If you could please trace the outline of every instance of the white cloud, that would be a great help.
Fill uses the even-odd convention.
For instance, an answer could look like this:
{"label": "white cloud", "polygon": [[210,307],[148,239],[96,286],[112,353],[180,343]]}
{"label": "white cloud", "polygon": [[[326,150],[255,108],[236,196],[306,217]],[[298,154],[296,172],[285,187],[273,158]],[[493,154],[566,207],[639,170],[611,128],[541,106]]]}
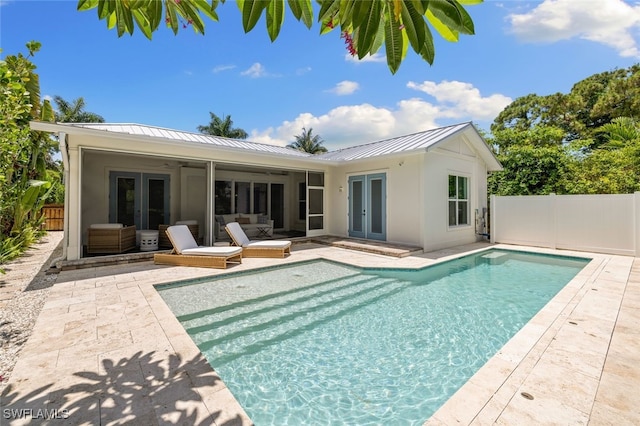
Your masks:
{"label": "white cloud", "polygon": [[433,103],[417,97],[401,100],[392,108],[375,106],[368,104],[338,106],[319,116],[308,113],[302,113],[290,121],[285,121],[279,127],[252,131],[248,140],[282,146],[292,142],[304,127],[313,129],[313,133],[319,135],[324,139],[326,148],[332,150],[426,130],[455,122],[493,120],[502,109],[511,102],[510,98],[497,94],[482,98],[479,90],[468,83],[446,81],[438,83],[426,81],[422,83],[409,82],[407,86],[433,96],[437,102]]}
{"label": "white cloud", "polygon": [[254,63],[254,64],[246,70],[242,72],[241,71],[241,75],[250,77],[251,78],[258,78],[267,76],[267,73],[265,68],[262,64],[258,63]]}
{"label": "white cloud", "polygon": [[213,68],[212,72],[215,73],[221,72],[233,69],[237,68],[236,67],[236,65],[233,65],[229,64],[227,65],[219,65]]}
{"label": "white cloud", "polygon": [[344,95],[348,95],[353,93],[359,89],[359,84],[356,82],[345,80],[337,83],[335,87],[327,91],[341,96]]}
{"label": "white cloud", "polygon": [[486,97],[482,97],[479,90],[470,83],[466,83],[457,81],[444,81],[437,83],[430,81],[425,81],[421,83],[409,82],[406,86],[433,96],[448,112],[447,115],[453,118],[464,117],[471,117],[476,120],[493,120],[506,106],[512,102],[512,99],[500,94],[496,94]]}
{"label": "white cloud", "polygon": [[357,55],[355,57],[349,53],[345,53],[345,59],[347,62],[360,63],[370,63],[368,62],[377,63],[386,63],[386,56],[379,52],[377,52],[373,55],[367,55],[360,60]]}
{"label": "white cloud", "polygon": [[640,28],[640,6],[633,6],[621,0],[578,1],[574,0],[545,0],[527,13],[511,14],[506,17],[511,26],[510,31],[524,41],[529,42],[544,42],[551,43],[561,40],[568,40],[577,37],[606,45],[614,49],[623,57],[640,57],[640,52],[637,41],[634,35]]}

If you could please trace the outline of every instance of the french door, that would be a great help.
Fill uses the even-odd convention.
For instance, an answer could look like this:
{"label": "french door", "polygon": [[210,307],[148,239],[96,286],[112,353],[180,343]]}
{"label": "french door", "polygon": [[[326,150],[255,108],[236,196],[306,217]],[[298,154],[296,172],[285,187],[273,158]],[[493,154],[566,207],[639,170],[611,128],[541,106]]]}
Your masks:
{"label": "french door", "polygon": [[359,175],[349,177],[349,236],[360,238],[380,240],[386,240],[386,173],[377,173],[379,174]]}
{"label": "french door", "polygon": [[135,225],[137,229],[158,229],[158,224],[170,224],[169,212],[170,176],[166,174],[158,174],[111,171],[110,176],[109,209],[109,220],[113,223],[122,223],[127,226]]}

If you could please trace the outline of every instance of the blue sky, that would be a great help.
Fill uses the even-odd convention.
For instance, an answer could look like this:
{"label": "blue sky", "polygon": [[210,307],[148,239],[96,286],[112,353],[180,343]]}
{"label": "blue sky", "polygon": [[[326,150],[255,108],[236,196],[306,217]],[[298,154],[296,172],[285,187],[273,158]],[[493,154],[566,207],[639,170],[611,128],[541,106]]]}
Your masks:
{"label": "blue sky", "polygon": [[305,126],[323,138],[329,150],[359,144],[469,120],[486,131],[497,114],[514,99],[532,93],[540,95],[569,91],[574,83],[593,74],[633,65],[640,58],[640,7],[637,2],[618,0],[489,1],[467,8],[475,23],[476,36],[462,36],[458,43],[448,43],[435,33],[436,57],[432,67],[410,51],[395,76],[388,70],[383,53],[360,63],[349,56],[337,30],[320,37],[318,23],[310,31],[288,14],[278,39],[272,43],[266,33],[264,17],[250,33],[244,34],[237,5],[231,0],[218,7],[220,22],[206,21],[206,35],[195,34],[191,28],[183,29],[176,36],[162,25],[149,42],[140,32],[120,37],[97,18],[97,11],[76,12],[76,1],[24,1],[0,0],[0,45],[3,56],[26,52],[25,43],[34,39],[43,45],[35,57],[43,97],[58,95],[69,101],[83,96],[87,110],[102,115],[107,122],[136,123],[196,132],[197,126],[210,123],[209,111],[221,116],[230,115],[235,125],[247,131],[251,141],[281,145],[292,142]]}

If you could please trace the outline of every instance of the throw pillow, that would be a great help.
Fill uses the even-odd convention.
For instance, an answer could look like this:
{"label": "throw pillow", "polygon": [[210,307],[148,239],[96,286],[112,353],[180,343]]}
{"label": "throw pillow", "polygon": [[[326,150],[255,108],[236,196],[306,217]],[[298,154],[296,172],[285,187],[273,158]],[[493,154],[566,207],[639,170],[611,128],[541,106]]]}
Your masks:
{"label": "throw pillow", "polygon": [[221,226],[225,226],[226,224],[224,217],[221,215],[215,215],[215,219],[217,223]]}
{"label": "throw pillow", "polygon": [[264,215],[259,215],[257,219],[257,223],[260,224],[267,224],[268,222],[268,216]]}
{"label": "throw pillow", "polygon": [[250,224],[250,218],[248,217],[237,217],[236,220],[238,224]]}

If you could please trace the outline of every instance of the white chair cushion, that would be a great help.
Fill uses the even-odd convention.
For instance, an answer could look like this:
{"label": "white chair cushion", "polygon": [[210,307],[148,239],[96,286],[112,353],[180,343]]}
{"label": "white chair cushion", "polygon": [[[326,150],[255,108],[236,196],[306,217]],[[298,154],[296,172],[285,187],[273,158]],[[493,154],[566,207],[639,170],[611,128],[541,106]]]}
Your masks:
{"label": "white chair cushion", "polygon": [[92,229],[118,229],[123,228],[123,224],[121,223],[104,223],[100,224],[91,224],[90,227]]}
{"label": "white chair cushion", "polygon": [[230,222],[232,223],[227,223],[226,227],[232,235],[237,244],[241,246],[245,246],[245,245],[250,243],[250,240],[237,222]]}
{"label": "white chair cushion", "polygon": [[198,246],[196,241],[186,225],[176,225],[172,226],[169,226],[166,231],[168,236],[174,247],[175,251],[179,254],[183,254],[183,251],[189,249],[197,248]]}
{"label": "white chair cushion", "polygon": [[186,255],[191,255],[214,256],[229,256],[242,253],[242,248],[238,247],[202,247],[192,248],[183,250],[181,254]]}
{"label": "white chair cushion", "polygon": [[273,248],[285,248],[291,246],[291,241],[279,241],[274,241],[248,241],[250,242],[242,247],[252,247]]}

